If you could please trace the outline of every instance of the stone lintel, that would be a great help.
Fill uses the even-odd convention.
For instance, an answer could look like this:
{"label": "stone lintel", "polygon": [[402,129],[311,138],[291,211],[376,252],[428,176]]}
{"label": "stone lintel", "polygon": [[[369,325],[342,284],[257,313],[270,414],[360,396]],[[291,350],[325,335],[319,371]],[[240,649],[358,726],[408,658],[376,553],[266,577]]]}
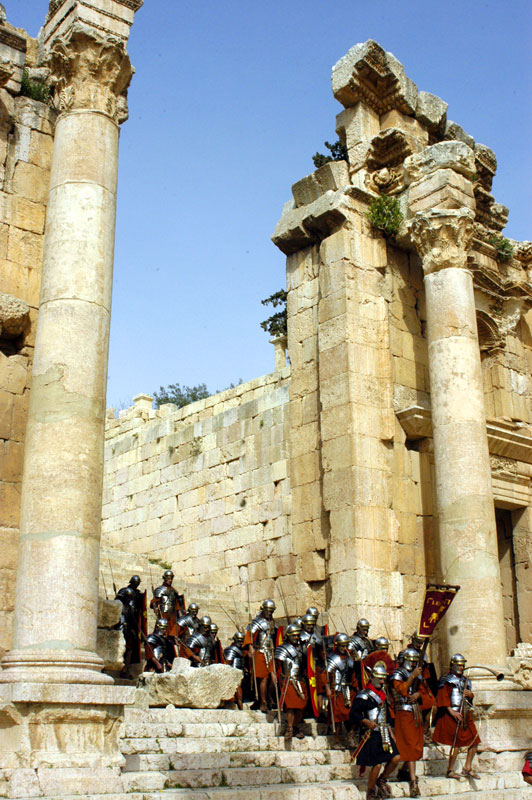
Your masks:
{"label": "stone lintel", "polygon": [[272,237],[273,242],[284,253],[288,255],[317,243],[328,236],[345,222],[351,207],[350,195],[342,188],[334,192],[330,190],[305,206],[298,208],[290,208],[286,207]]}
{"label": "stone lintel", "polygon": [[19,93],[21,85],[22,75],[26,60],[26,53],[27,43],[25,38],[6,26],[0,24],[0,85],[8,90],[11,94],[15,95]]}
{"label": "stone lintel", "polygon": [[[487,429],[489,452],[494,455],[499,455],[532,465],[532,432],[529,428],[525,428],[514,423],[503,420],[487,419]],[[419,406],[411,406],[397,412],[397,417],[409,440],[416,440],[432,436],[432,418],[430,408]]]}
{"label": "stone lintel", "polygon": [[118,37],[124,41],[128,40],[135,13],[143,4],[143,0],[51,0],[47,17],[43,30],[43,43],[46,49],[50,46],[51,40],[57,37],[64,36],[75,22],[81,22],[92,27],[102,35],[110,35]]}

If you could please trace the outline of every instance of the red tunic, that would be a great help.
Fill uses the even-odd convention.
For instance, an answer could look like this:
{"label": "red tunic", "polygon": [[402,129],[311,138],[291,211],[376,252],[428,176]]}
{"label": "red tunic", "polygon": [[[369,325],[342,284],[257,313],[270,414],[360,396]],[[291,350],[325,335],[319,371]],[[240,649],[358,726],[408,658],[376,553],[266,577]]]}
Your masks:
{"label": "red tunic", "polygon": [[344,722],[349,718],[349,714],[354,694],[352,689],[349,690],[350,694],[350,706],[346,706],[344,698],[342,693],[331,689],[331,700],[333,707],[335,723]]}
{"label": "red tunic", "polygon": [[[424,730],[421,715],[421,706],[419,710],[417,721],[413,711],[399,710],[395,710],[395,731],[396,743],[400,753],[401,761],[416,761],[422,758],[423,754],[424,738]],[[395,680],[393,682],[394,689],[403,697],[407,697],[407,682]]]}
{"label": "red tunic", "polygon": [[451,704],[451,685],[447,683],[438,690],[436,700],[439,716],[435,728],[433,736],[433,741],[440,744],[459,747],[467,747],[480,742],[477,729],[469,713],[464,727],[463,723],[458,723],[449,713],[446,709],[450,708]]}
{"label": "red tunic", "polygon": [[254,657],[255,674],[257,679],[264,678],[268,677],[274,670],[274,660],[272,657],[268,666],[263,652],[255,652]]}
{"label": "red tunic", "polygon": [[[301,710],[307,707],[306,706],[308,701],[308,689],[304,680],[300,680],[299,684],[303,693],[303,697],[301,697],[291,683],[288,684],[284,701],[284,710]],[[281,690],[284,692],[284,682]]]}

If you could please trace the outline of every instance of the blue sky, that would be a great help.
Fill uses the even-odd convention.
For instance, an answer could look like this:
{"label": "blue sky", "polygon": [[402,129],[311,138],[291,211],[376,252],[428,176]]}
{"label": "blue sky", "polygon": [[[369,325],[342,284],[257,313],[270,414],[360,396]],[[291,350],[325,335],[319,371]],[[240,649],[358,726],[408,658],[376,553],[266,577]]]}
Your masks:
{"label": "blue sky", "polygon": [[[269,240],[293,183],[313,170],[312,155],[335,137],[335,116],[341,109],[330,89],[331,66],[354,44],[372,38],[394,53],[419,88],[441,96],[449,105],[448,116],[497,153],[499,167],[494,183],[495,199],[511,208],[506,235],[518,239],[532,239],[530,208],[531,147],[530,75],[531,31],[530,3],[522,1],[464,0],[394,2],[390,0],[321,2],[317,0],[253,3],[236,0],[147,0],[137,15],[128,48],[137,71],[129,93],[130,119],[122,128],[113,305],[108,390],[108,405],[128,405],[132,396],[174,382],[190,385],[205,382],[211,391],[270,372],[273,368],[273,349],[258,323],[271,313],[259,301],[285,284],[284,258]],[[10,22],[36,35],[48,8],[48,0],[3,0]]]}

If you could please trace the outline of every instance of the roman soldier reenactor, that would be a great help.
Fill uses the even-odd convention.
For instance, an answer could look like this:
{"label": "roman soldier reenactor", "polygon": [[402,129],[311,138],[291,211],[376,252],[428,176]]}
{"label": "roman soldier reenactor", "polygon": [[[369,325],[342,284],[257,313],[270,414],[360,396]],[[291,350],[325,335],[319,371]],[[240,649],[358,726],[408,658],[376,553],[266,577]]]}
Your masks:
{"label": "roman soldier reenactor", "polygon": [[200,620],[199,630],[186,639],[184,648],[182,648],[185,657],[189,658],[193,667],[202,667],[211,665],[213,662],[213,655],[214,645],[211,630],[211,618],[205,614]]}
{"label": "roman soldier reenactor", "polygon": [[[244,634],[237,630],[233,636],[233,640],[231,644],[225,648],[223,654],[225,663],[234,668],[242,671],[242,675],[244,678],[244,655],[243,650]],[[241,711],[243,707],[243,693],[241,685],[237,690],[233,699]]]}
{"label": "roman soldier reenactor", "polygon": [[137,575],[133,575],[130,579],[128,586],[118,590],[115,597],[122,602],[122,610],[118,628],[122,631],[125,641],[124,666],[120,677],[130,677],[129,669],[130,665],[141,664],[141,649],[142,635],[147,633],[146,603],[146,592],[141,592],[138,588],[142,579]]}
{"label": "roman soldier reenactor", "polygon": [[329,682],[324,686],[331,705],[331,713],[334,717],[336,728],[334,743],[333,747],[339,747],[340,725],[348,720],[352,701],[354,693],[351,687],[352,671],[352,661],[348,655],[347,648],[349,637],[344,633],[337,633],[332,653],[327,656],[327,670]]}
{"label": "roman soldier reenactor", "polygon": [[367,655],[375,649],[374,644],[368,636],[370,625],[369,621],[363,617],[357,622],[356,629],[351,638],[358,655],[358,659],[361,660],[365,659]]}
{"label": "roman soldier reenactor", "polygon": [[390,679],[395,721],[395,737],[401,760],[408,769],[410,788],[410,797],[419,797],[420,793],[416,775],[416,762],[423,757],[424,733],[422,710],[423,705],[430,707],[435,700],[426,688],[422,691],[423,684],[419,682],[422,672],[422,668],[419,664],[420,653],[412,648],[408,648],[400,653],[399,664],[392,674]]}
{"label": "roman soldier reenactor", "polygon": [[259,685],[260,705],[260,711],[268,712],[267,698],[268,694],[268,686],[271,680],[274,684],[277,680],[273,655],[275,637],[276,633],[273,616],[276,606],[274,600],[268,599],[261,604],[261,611],[251,622],[248,626],[243,646],[248,649],[249,656],[252,662],[251,668],[254,672],[257,681]]}
{"label": "roman soldier reenactor", "polygon": [[191,602],[188,607],[186,614],[180,616],[177,620],[177,636],[181,638],[184,636],[187,637],[198,631],[200,626],[200,622],[198,618],[199,606],[196,602]]}
{"label": "roman soldier reenactor", "polygon": [[218,637],[218,626],[215,622],[211,622],[210,631],[212,639],[213,655],[213,663],[218,663],[222,664],[225,663],[222,648],[221,643]]}
{"label": "roman soldier reenactor", "polygon": [[472,761],[477,751],[480,740],[477,730],[470,713],[474,696],[470,680],[463,675],[466,661],[464,656],[460,654],[454,654],[450,661],[450,671],[440,679],[436,701],[437,709],[436,724],[432,740],[437,743],[451,746],[447,777],[457,779],[461,778],[453,769],[459,748],[467,747],[467,755],[462,775],[472,778],[480,777],[472,770]]}
{"label": "roman soldier reenactor", "polygon": [[172,664],[175,657],[175,646],[173,641],[168,635],[168,621],[164,619],[159,619],[156,623],[154,632],[150,634],[146,637],[145,646],[146,662],[145,671],[161,673],[171,670]]}
{"label": "roman soldier reenactor", "polygon": [[184,596],[178,594],[172,585],[174,573],[169,569],[164,572],[162,577],[163,581],[162,585],[158,587],[154,590],[150,606],[154,611],[157,618],[163,618],[167,619],[169,623],[168,630],[170,636],[176,636],[177,632],[177,619],[184,614]]}
{"label": "roman soldier reenactor", "polygon": [[313,647],[316,653],[321,650],[322,642],[322,638],[321,633],[316,630],[317,618],[307,612],[302,618],[300,640],[301,644],[306,650],[309,646]]}
{"label": "roman soldier reenactor", "polygon": [[[353,702],[349,717],[350,724],[360,730],[360,742],[353,755],[358,765],[371,767],[368,779],[367,798],[390,797],[391,791],[387,781],[389,775],[393,772],[400,758],[389,724],[388,705],[385,689],[388,673],[385,665],[378,663],[374,667],[372,677],[365,689],[359,692]],[[385,765],[382,772],[381,765]]]}
{"label": "roman soldier reenactor", "polygon": [[294,734],[297,738],[304,738],[304,734],[299,727],[308,699],[308,690],[303,676],[306,650],[301,644],[300,639],[302,629],[296,622],[288,625],[285,634],[286,638],[282,645],[275,648],[274,655],[275,660],[280,669],[280,698],[281,710],[286,710],[287,722],[284,737],[286,741],[291,740]]}

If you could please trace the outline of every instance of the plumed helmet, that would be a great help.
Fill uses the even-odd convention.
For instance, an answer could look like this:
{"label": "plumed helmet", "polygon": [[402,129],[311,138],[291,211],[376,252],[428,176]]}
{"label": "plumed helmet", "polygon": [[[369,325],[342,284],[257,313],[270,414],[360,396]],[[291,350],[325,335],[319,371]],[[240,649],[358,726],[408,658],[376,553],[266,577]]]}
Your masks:
{"label": "plumed helmet", "polygon": [[270,599],[264,599],[261,605],[261,609],[264,610],[268,610],[272,612],[276,610],[276,605],[274,601]]}
{"label": "plumed helmet", "polygon": [[168,620],[162,618],[157,620],[156,625],[156,630],[163,631],[167,631],[168,629]]}
{"label": "plumed helmet", "polygon": [[301,623],[303,627],[306,631],[307,627],[314,627],[316,623],[316,617],[309,613],[306,613],[302,618]]}
{"label": "plumed helmet", "polygon": [[305,614],[308,615],[308,614],[312,615],[316,620],[319,616],[319,612],[317,608],[315,607],[310,607],[306,610]]}
{"label": "plumed helmet", "polygon": [[338,633],[335,639],[335,645],[341,646],[345,646],[348,645],[349,639],[349,637],[344,633]]}
{"label": "plumed helmet", "polygon": [[390,644],[389,640],[383,636],[378,636],[374,643],[375,647],[377,651],[385,650],[384,651],[388,652]]}
{"label": "plumed helmet", "polygon": [[387,669],[384,663],[379,661],[373,666],[372,671],[372,677],[386,682],[388,675]]}
{"label": "plumed helmet", "polygon": [[216,635],[218,631],[218,626],[216,623],[212,622],[211,621],[210,630],[213,635]]}
{"label": "plumed helmet", "polygon": [[191,602],[188,607],[188,613],[189,613],[194,616],[198,613],[199,609],[199,605],[195,602]]}
{"label": "plumed helmet", "polygon": [[245,634],[237,630],[233,636],[233,641],[236,643],[241,645],[244,641],[245,636],[243,635]]}
{"label": "plumed helmet", "polygon": [[363,633],[363,635],[367,635],[368,632],[370,627],[370,624],[368,620],[364,618],[362,618],[357,622],[356,629],[358,633]]}
{"label": "plumed helmet", "polygon": [[285,632],[286,638],[290,641],[298,639],[301,633],[302,628],[299,624],[295,623],[290,623],[287,627]]}
{"label": "plumed helmet", "polygon": [[419,661],[420,656],[419,652],[415,648],[407,647],[402,653],[402,662],[406,669],[411,670],[415,668]]}
{"label": "plumed helmet", "polygon": [[129,584],[133,589],[137,589],[141,582],[141,578],[137,575],[133,575],[130,579]]}
{"label": "plumed helmet", "polygon": [[172,570],[170,569],[166,569],[168,570],[165,570],[162,577],[163,577],[163,580],[172,579],[174,578],[174,574]]}
{"label": "plumed helmet", "polygon": [[452,656],[450,660],[450,668],[453,673],[460,667],[465,667],[466,659],[462,654],[458,653]]}

